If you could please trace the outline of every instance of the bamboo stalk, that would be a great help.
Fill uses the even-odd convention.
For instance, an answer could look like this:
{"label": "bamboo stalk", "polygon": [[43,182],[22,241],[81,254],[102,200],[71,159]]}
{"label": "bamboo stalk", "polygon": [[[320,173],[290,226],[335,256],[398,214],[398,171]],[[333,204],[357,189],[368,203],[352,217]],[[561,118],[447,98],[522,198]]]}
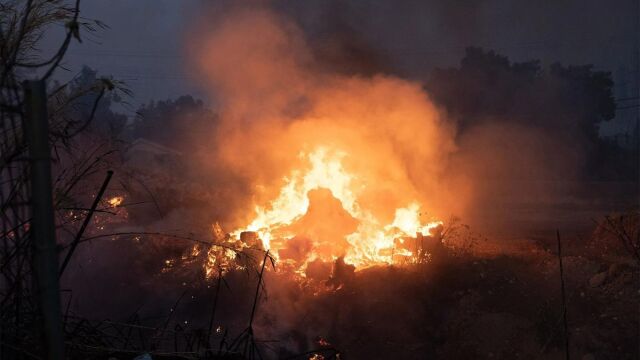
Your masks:
{"label": "bamboo stalk", "polygon": [[113,171],[109,170],[103,183],[98,193],[95,198],[93,203],[80,229],[76,235],[67,254],[59,271],[59,276],[61,277],[69,262],[76,248],[79,243],[81,238],[93,215],[108,185],[113,174]]}

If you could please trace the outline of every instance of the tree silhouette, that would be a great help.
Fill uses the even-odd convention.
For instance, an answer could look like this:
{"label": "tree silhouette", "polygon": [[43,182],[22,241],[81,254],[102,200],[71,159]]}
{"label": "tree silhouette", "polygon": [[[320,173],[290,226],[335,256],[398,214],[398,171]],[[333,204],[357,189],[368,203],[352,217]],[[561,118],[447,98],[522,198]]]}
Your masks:
{"label": "tree silhouette", "polygon": [[147,105],[143,105],[137,112],[138,116],[134,119],[131,130],[133,138],[145,138],[181,150],[193,150],[204,143],[208,143],[213,135],[217,120],[217,115],[207,108],[202,101],[189,95],[185,95],[173,100],[151,102]]}
{"label": "tree silhouette", "polygon": [[[112,86],[113,79],[98,77],[98,72],[84,65],[79,74],[70,82],[63,87],[55,84],[52,89],[60,89],[52,91],[58,110],[54,114],[59,118],[63,118],[66,123],[81,123],[87,119],[92,119],[87,125],[87,130],[108,138],[114,139],[122,134],[127,123],[127,116],[112,110],[112,105],[122,101],[122,95],[117,91],[102,92],[101,88]],[[120,87],[116,89],[125,95],[131,95],[127,89]]]}
{"label": "tree silhouette", "polygon": [[[591,176],[628,176],[631,170],[626,154],[621,154],[624,150],[600,138],[598,134],[600,122],[611,120],[615,115],[615,102],[613,96],[613,83],[610,72],[595,71],[592,65],[568,66],[555,63],[543,69],[539,61],[511,62],[506,56],[474,47],[468,47],[458,68],[436,69],[432,73],[426,87],[436,103],[442,106],[457,123],[460,135],[464,134],[469,128],[487,123],[515,123],[542,130],[565,142],[574,144],[585,152],[587,163],[584,170]],[[612,169],[611,161],[618,164]]]}

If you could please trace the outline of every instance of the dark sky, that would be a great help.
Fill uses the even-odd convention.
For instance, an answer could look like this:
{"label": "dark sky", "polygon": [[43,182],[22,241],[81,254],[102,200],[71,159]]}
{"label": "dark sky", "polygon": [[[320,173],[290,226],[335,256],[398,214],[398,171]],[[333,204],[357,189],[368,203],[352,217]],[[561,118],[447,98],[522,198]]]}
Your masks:
{"label": "dark sky", "polygon": [[[346,32],[382,59],[395,73],[405,77],[423,79],[433,67],[456,66],[468,45],[481,46],[509,56],[514,61],[540,59],[544,63],[559,61],[565,64],[594,64],[597,69],[613,71],[621,96],[637,96],[639,30],[638,21],[640,15],[638,0],[564,0],[542,1],[506,0],[428,0],[424,1],[366,0],[289,0],[273,1],[274,7],[290,15],[314,39]],[[82,16],[104,21],[110,28],[85,37],[82,44],[72,46],[66,59],[68,74],[60,73],[60,78],[74,74],[83,63],[125,81],[134,92],[133,107],[153,99],[165,99],[187,94],[205,97],[205,92],[198,89],[185,68],[186,60],[183,55],[183,39],[189,27],[205,9],[212,7],[218,12],[222,12],[231,1],[181,0],[95,0],[82,2]],[[44,49],[52,49],[57,45],[56,36],[49,36]]]}

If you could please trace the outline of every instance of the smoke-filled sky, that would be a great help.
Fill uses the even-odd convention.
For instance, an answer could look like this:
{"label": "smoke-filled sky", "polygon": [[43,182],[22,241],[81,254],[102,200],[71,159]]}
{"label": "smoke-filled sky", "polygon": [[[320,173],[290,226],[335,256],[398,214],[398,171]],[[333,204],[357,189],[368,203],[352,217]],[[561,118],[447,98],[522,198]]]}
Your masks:
{"label": "smoke-filled sky", "polygon": [[[637,96],[638,60],[639,8],[637,0],[598,1],[594,0],[527,1],[523,0],[469,0],[465,1],[431,0],[424,1],[364,0],[340,1],[313,0],[305,1],[271,1],[274,8],[287,14],[304,29],[308,37],[325,47],[333,39],[346,41],[371,60],[375,66],[401,76],[423,79],[433,67],[457,66],[466,46],[479,46],[495,50],[515,61],[539,59],[546,63],[559,61],[565,64],[594,64],[597,69],[613,71],[619,97]],[[112,0],[110,1],[82,1],[82,13],[85,18],[99,19],[111,27],[95,34],[85,34],[83,43],[72,46],[66,59],[66,65],[72,75],[84,64],[126,81],[135,94],[132,111],[141,103],[154,99],[165,99],[187,94],[207,98],[207,93],[198,88],[194,73],[187,68],[184,52],[185,37],[191,34],[191,24],[204,13],[213,12],[211,18],[228,8],[230,1]],[[56,36],[50,36],[44,45],[45,50],[54,49],[58,43]]]}

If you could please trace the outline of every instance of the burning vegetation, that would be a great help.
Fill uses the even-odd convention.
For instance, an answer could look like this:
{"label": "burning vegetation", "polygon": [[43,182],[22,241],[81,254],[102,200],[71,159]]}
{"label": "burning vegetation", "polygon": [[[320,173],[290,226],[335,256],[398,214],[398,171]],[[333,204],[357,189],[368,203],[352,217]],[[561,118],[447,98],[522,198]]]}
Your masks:
{"label": "burning vegetation", "polygon": [[[256,218],[245,228],[234,231],[230,236],[240,241],[240,249],[247,247],[260,250],[270,250],[282,268],[290,268],[303,276],[310,262],[318,261],[331,263],[340,258],[344,258],[345,263],[361,268],[374,265],[404,263],[415,260],[423,247],[415,245],[440,234],[443,223],[438,221],[427,222],[421,219],[420,206],[415,202],[404,208],[395,209],[393,220],[387,224],[383,223],[368,209],[363,209],[359,201],[366,188],[367,179],[351,174],[342,167],[342,160],[347,154],[341,153],[330,155],[322,148],[309,155],[300,154],[308,163],[305,170],[294,169],[282,187],[277,198],[264,207],[256,206]],[[217,223],[213,228],[214,239],[225,240]],[[226,250],[223,255],[235,255]],[[214,258],[222,253],[215,251]]]}
{"label": "burning vegetation", "polygon": [[[499,209],[511,220],[522,214],[529,220],[544,216],[530,204],[551,203],[545,225],[556,224],[555,208],[598,207],[598,212],[625,209],[629,204],[627,190],[615,190],[615,203],[582,193],[562,190],[558,178],[579,173],[577,163],[591,155],[579,146],[598,143],[594,123],[613,117],[609,75],[583,67],[554,66],[542,77],[538,62],[514,63],[492,52],[470,47],[459,69],[436,70],[428,83],[373,71],[342,71],[326,61],[375,64],[375,59],[344,59],[331,53],[350,48],[333,44],[326,54],[289,18],[264,6],[232,6],[213,19],[204,17],[190,30],[186,52],[201,87],[217,100],[214,111],[188,96],[143,106],[132,124],[98,102],[119,99],[109,93],[121,85],[84,68],[88,86],[79,80],[58,88],[49,96],[54,154],[54,200],[58,255],[63,263],[58,275],[65,312],[59,334],[72,358],[201,359],[287,359],[558,358],[578,353],[585,360],[615,354],[618,359],[634,359],[638,322],[627,315],[638,303],[640,237],[637,206],[619,215],[606,215],[591,235],[582,227],[561,240],[560,233],[518,228],[518,238],[485,237],[455,217],[471,215],[480,225],[493,226]],[[4,214],[5,243],[2,258],[0,349],[22,359],[32,341],[36,316],[21,287],[30,254],[22,241],[29,238],[32,221]],[[549,130],[542,124],[549,112],[530,112],[529,103],[557,98],[558,121]],[[65,9],[69,21],[67,41],[77,36],[78,9]],[[91,125],[96,113],[107,120]],[[577,144],[567,141],[579,129]],[[544,181],[527,182],[534,174]],[[16,188],[29,181],[19,177]],[[102,170],[109,170],[100,187]]]}
{"label": "burning vegetation", "polygon": [[[290,269],[303,277],[311,263],[342,261],[359,269],[375,265],[408,263],[424,256],[419,243],[438,238],[442,225],[440,218],[449,212],[442,204],[446,190],[439,183],[449,154],[453,149],[452,128],[443,119],[418,84],[388,76],[361,78],[327,73],[314,63],[304,39],[296,28],[278,15],[266,10],[240,10],[220,21],[211,32],[206,30],[193,45],[196,62],[206,76],[207,84],[221,99],[221,124],[215,135],[215,147],[200,156],[206,166],[215,165],[244,183],[248,193],[229,197],[233,204],[230,237],[245,247],[270,251],[282,269]],[[265,37],[258,39],[251,35],[257,30]]]}

